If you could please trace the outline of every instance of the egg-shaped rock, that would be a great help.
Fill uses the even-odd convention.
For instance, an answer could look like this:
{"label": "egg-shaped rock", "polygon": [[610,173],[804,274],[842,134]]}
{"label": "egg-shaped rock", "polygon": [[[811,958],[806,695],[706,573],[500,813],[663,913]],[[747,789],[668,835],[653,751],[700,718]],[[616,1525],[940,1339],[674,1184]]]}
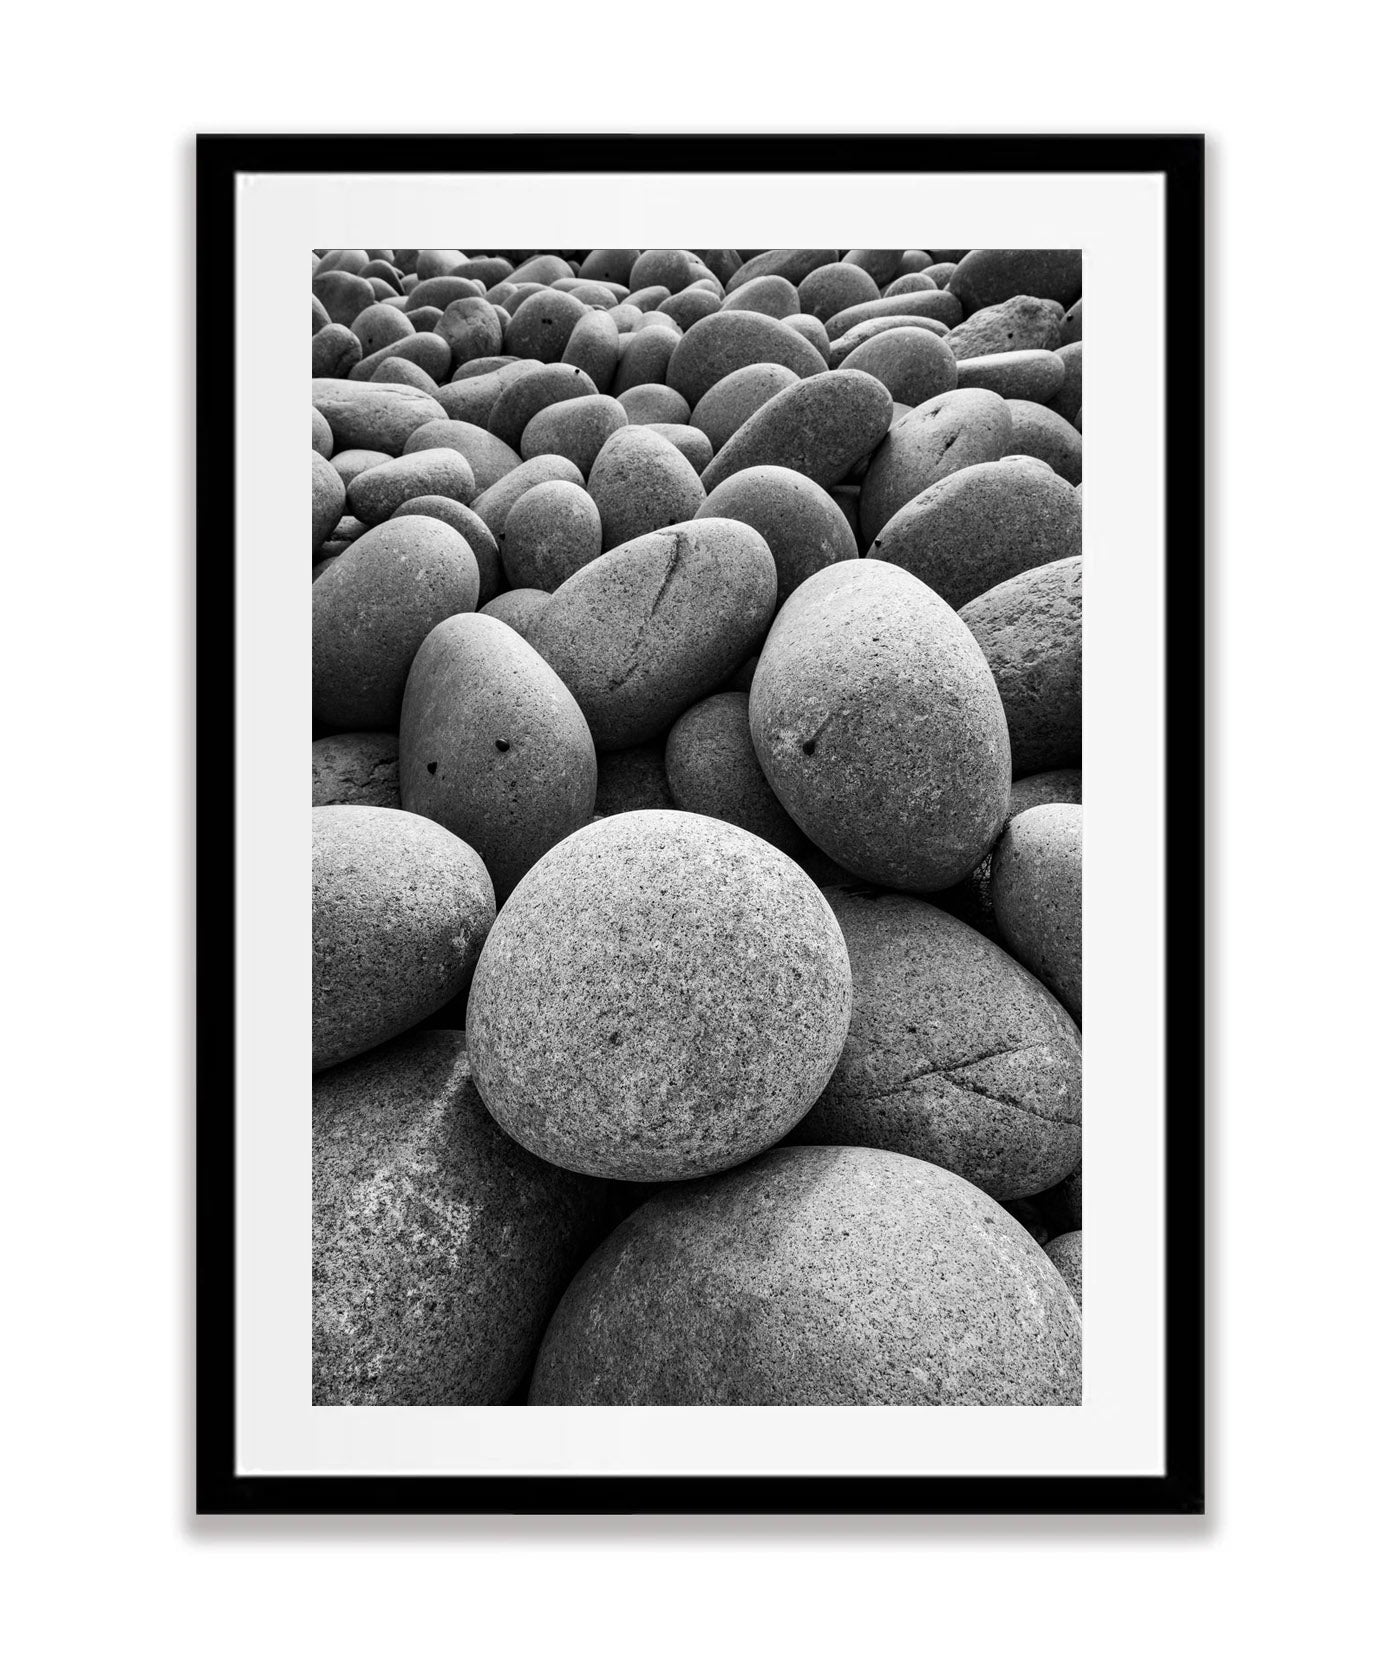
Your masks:
{"label": "egg-shaped rock", "polygon": [[739,369],[758,363],[778,364],[803,377],[826,372],[826,362],[806,339],[771,317],[744,310],[722,310],[706,317],[688,329],[673,350],[667,369],[666,381],[684,397],[694,412],[701,398],[720,380]]}
{"label": "egg-shaped rock", "polygon": [[1024,571],[967,602],[960,614],[982,649],[998,686],[1011,742],[1013,775],[1018,778],[1078,764],[1082,752],[1082,560],[1076,555]]}
{"label": "egg-shaped rock", "polygon": [[970,313],[1021,295],[1053,300],[1066,307],[1080,297],[1082,289],[1082,252],[1077,249],[1029,249],[1021,250],[986,248],[970,250],[959,262],[948,284]]}
{"label": "egg-shaped rock", "polygon": [[391,517],[404,502],[423,496],[442,496],[469,506],[477,491],[471,466],[457,449],[440,447],[409,453],[356,475],[348,488],[347,497],[351,511],[368,525],[375,525]]}
{"label": "egg-shaped rock", "polygon": [[1056,995],[1078,1022],[1082,1017],[1082,885],[1083,805],[1056,804],[1032,807],[1021,812],[1008,823],[992,857],[992,892],[995,915],[1010,951]]}
{"label": "egg-shaped rock", "polygon": [[714,689],[753,650],[773,617],[777,585],[772,555],[759,533],[734,520],[708,518],[684,522],[640,537],[607,552],[560,584],[530,628],[530,640],[578,700],[600,749],[613,750],[637,744],[661,733],[693,702]]}
{"label": "egg-shaped rock", "polygon": [[935,1165],[875,1149],[783,1147],[723,1177],[666,1189],[641,1206],[608,1237],[573,1280],[550,1324],[532,1378],[530,1405],[753,1406],[1074,1406],[1081,1399],[1081,1320],[1066,1283],[1032,1238],[992,1198]]}
{"label": "egg-shaped rock", "polygon": [[552,590],[602,553],[602,527],[598,509],[587,491],[563,481],[548,481],[531,489],[516,502],[507,519],[501,553],[505,573],[511,587]]}
{"label": "egg-shaped rock", "polygon": [[892,415],[892,399],[885,386],[868,374],[844,369],[805,378],[768,400],[721,448],[700,478],[707,493],[735,473],[753,466],[785,466],[807,477],[825,489],[842,482],[849,469],[875,449],[888,432]]}
{"label": "egg-shaped rock", "polygon": [[313,378],[312,385],[313,404],[329,422],[339,450],[358,448],[377,450],[397,457],[409,436],[427,421],[448,418],[445,410],[435,398],[413,387],[337,378]]}
{"label": "egg-shaped rock", "polygon": [[493,1122],[472,1083],[461,1031],[420,1031],[315,1079],[312,1096],[312,1404],[318,1406],[471,1406],[508,1404],[527,1377],[550,1315],[572,1273],[607,1226],[615,1193],[607,1185],[553,1168],[512,1143]]}
{"label": "egg-shaped rock", "polygon": [[921,404],[890,431],[875,453],[861,485],[860,522],[865,542],[870,545],[902,507],[940,480],[965,467],[998,460],[1012,451],[1013,426],[1010,405],[991,391],[953,390]]}
{"label": "egg-shaped rock", "polygon": [[479,573],[472,549],[459,533],[440,519],[414,515],[386,521],[352,543],[312,586],[312,694],[314,715],[337,730],[396,730],[407,673],[423,639],[436,624],[455,614],[474,611],[479,593]]}
{"label": "egg-shaped rock", "polygon": [[792,855],[805,846],[805,837],[789,817],[763,775],[754,750],[749,726],[747,693],[728,691],[709,696],[685,712],[669,730],[665,751],[665,780],[677,807],[721,820],[746,830]]}
{"label": "egg-shaped rock", "polygon": [[589,820],[595,807],[596,753],[582,712],[559,678],[514,629],[482,612],[446,619],[427,636],[414,659],[404,696],[399,735],[399,777],[403,807],[435,821],[468,843],[485,861],[499,903],[548,848]]}
{"label": "egg-shaped rock", "polygon": [[907,502],[876,535],[868,555],[902,567],[921,579],[954,608],[960,608],[991,588],[1030,569],[1082,553],[1082,508],[1071,486],[1043,463],[1028,457],[1008,457],[955,470]]}
{"label": "egg-shaped rock", "polygon": [[645,427],[630,424],[610,434],[596,455],[586,486],[601,518],[603,550],[610,550],[643,535],[693,518],[705,494],[701,478],[676,447]]}
{"label": "egg-shaped rock", "polygon": [[844,1041],[850,1006],[850,971],[836,919],[810,879],[785,855],[739,828],[686,812],[649,809],[593,822],[552,849],[520,883],[499,916],[473,979],[467,1014],[468,1047],[475,1083],[504,1131],[542,1158],[583,1173],[639,1181],[682,1180],[724,1170],[767,1149],[798,1122],[827,1080]]}
{"label": "egg-shaped rock", "polygon": [[786,466],[768,465],[740,469],[708,493],[697,511],[696,518],[732,518],[751,526],[768,544],[776,565],[780,604],[801,583],[828,565],[858,556],[857,544],[849,522],[828,492],[806,475]]}
{"label": "egg-shaped rock", "polygon": [[799,376],[789,368],[776,363],[759,362],[736,370],[713,385],[695,406],[690,422],[706,435],[714,451],[720,450],[748,419],[773,396],[797,382]]}
{"label": "egg-shaped rock", "polygon": [[324,455],[313,449],[312,464],[312,542],[313,554],[332,535],[344,512],[346,497],[345,485],[339,474]]}
{"label": "egg-shaped rock", "polygon": [[960,880],[989,849],[1005,821],[1010,785],[1010,744],[995,682],[975,638],[948,605],[909,573],[877,560],[851,560],[828,567],[800,586],[783,606],[764,644],[749,697],[754,746],[766,778],[799,828],[830,857],[863,879],[908,890],[934,891]]}
{"label": "egg-shaped rock", "polygon": [[852,968],[853,998],[851,1028],[835,1073],[792,1138],[795,1143],[855,1145],[889,1149],[941,1165],[1001,1201],[1032,1195],[1062,1180],[1079,1163],[1081,1144],[1081,1037],[1067,1013],[1045,987],[1003,950],[953,916],[909,896],[828,888],[826,893],[843,932]]}
{"label": "egg-shaped rock", "polygon": [[937,335],[911,327],[902,327],[870,338],[843,358],[840,371],[864,371],[882,383],[894,401],[913,407],[954,388],[959,382],[957,365],[946,341]]}
{"label": "egg-shaped rock", "polygon": [[471,847],[439,825],[408,811],[355,805],[327,805],[312,808],[312,992],[313,1068],[319,1071],[371,1049],[424,1020],[467,985],[495,913],[495,900],[487,867]]}
{"label": "egg-shaped rock", "polygon": [[1082,1229],[1061,1234],[1046,1244],[1045,1253],[1065,1280],[1077,1304],[1082,1308],[1082,1286],[1083,1262]]}

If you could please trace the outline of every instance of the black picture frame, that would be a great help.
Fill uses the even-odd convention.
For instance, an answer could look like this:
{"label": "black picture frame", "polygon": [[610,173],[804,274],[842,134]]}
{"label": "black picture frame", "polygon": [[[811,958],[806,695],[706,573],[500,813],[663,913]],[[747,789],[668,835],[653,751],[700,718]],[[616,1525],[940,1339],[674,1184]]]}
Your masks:
{"label": "black picture frame", "polygon": [[[197,751],[206,771],[197,777],[197,819],[196,1512],[267,1514],[1192,1514],[1204,1511],[1204,640],[1204,139],[1198,135],[592,135],[203,135],[197,140]],[[235,534],[227,488],[235,441],[228,291],[235,249],[235,186],[241,173],[460,172],[466,165],[513,173],[694,170],[701,153],[705,172],[1131,173],[1161,175],[1165,186],[1166,476],[1166,969],[1165,1318],[1164,1473],[1159,1476],[702,1476],[687,1477],[243,1476],[235,1462],[235,1227],[234,849],[227,767],[234,757]]]}

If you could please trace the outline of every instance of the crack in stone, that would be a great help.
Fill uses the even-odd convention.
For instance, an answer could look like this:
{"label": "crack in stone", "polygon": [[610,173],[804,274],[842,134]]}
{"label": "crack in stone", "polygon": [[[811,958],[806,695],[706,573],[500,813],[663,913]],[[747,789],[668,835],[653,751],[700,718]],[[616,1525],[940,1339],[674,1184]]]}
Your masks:
{"label": "crack in stone", "polygon": [[686,547],[686,540],[683,533],[677,531],[672,540],[672,550],[665,573],[652,604],[638,629],[626,664],[622,672],[610,681],[607,691],[612,692],[623,686],[635,671],[640,659],[643,645],[648,631],[667,595],[677,572]]}

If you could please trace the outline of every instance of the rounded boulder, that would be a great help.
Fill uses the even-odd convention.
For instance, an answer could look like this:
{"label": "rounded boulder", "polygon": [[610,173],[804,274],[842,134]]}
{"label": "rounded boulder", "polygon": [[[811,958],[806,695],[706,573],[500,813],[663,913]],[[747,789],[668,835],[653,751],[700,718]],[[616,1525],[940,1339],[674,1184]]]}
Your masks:
{"label": "rounded boulder", "polygon": [[992,897],[997,922],[1012,953],[1056,995],[1077,1022],[1082,1019],[1082,881],[1083,805],[1056,804],[1032,807],[1019,813],[1007,826],[992,858]]}
{"label": "rounded boulder", "polygon": [[591,824],[551,850],[520,883],[493,930],[473,981],[467,1015],[468,1048],[476,1082],[494,1118],[511,1137],[544,1159],[586,1174],[642,1181],[685,1179],[725,1170],[768,1148],[795,1125],[825,1083],[838,1057],[850,1014],[850,971],[836,920],[812,882],[791,860],[747,832],[688,812],[633,811]]}

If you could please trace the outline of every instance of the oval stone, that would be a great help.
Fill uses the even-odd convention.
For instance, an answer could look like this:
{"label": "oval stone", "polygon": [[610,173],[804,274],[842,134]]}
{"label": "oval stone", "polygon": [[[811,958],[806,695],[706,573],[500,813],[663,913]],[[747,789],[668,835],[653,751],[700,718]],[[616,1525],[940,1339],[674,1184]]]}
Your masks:
{"label": "oval stone", "polygon": [[876,1149],[784,1147],[726,1176],[666,1190],[643,1205],[615,1230],[578,1273],[551,1321],[533,1374],[530,1405],[803,1406],[1076,1406],[1081,1400],[1081,1320],[1065,1281],[1029,1234],[990,1197],[938,1166]]}
{"label": "oval stone", "polygon": [[843,481],[843,476],[885,438],[892,415],[892,400],[886,387],[867,373],[843,370],[816,374],[778,393],[753,415],[717,453],[700,480],[708,493],[737,471],[756,466],[785,466],[806,476],[825,489]]}
{"label": "oval stone", "polygon": [[936,891],[961,879],[989,849],[1005,821],[1010,788],[1010,753],[1006,724],[991,672],[969,629],[939,597],[910,574],[878,560],[850,560],[828,567],[800,585],[781,610],[760,656],[749,699],[754,746],[766,778],[802,831],[831,858],[863,879],[915,891]]}
{"label": "oval stone", "polygon": [[491,882],[483,861],[468,845],[438,825],[408,811],[353,805],[326,805],[312,809],[313,1065],[316,1072],[369,1050],[424,1020],[467,985],[496,910]]}
{"label": "oval stone", "polygon": [[1031,807],[1012,818],[1000,840],[992,859],[992,894],[995,916],[1010,950],[1057,996],[1077,1022],[1082,1019],[1082,871],[1083,805],[1056,804]]}
{"label": "oval stone", "polygon": [[772,1145],[802,1117],[830,1074],[844,1041],[850,1006],[849,967],[837,923],[813,883],[791,860],[749,833],[687,812],[648,810],[607,818],[587,826],[550,851],[517,887],[481,957],[467,1007],[467,1042],[476,1083],[498,1125],[534,1154],[580,1173],[643,1181],[686,1179],[732,1167]]}

